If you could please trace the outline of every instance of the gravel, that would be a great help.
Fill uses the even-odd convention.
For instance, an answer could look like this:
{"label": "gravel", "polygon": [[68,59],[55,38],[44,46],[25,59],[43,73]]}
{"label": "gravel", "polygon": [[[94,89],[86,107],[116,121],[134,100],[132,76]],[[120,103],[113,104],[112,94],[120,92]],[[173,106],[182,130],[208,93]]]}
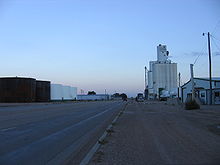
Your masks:
{"label": "gravel", "polygon": [[102,145],[92,159],[89,164],[92,165],[96,164],[101,165],[135,165],[158,164],[220,164],[220,129],[217,128],[220,124],[220,106],[205,106],[201,107],[201,110],[189,111],[182,110],[179,106],[168,105],[163,102],[149,102],[139,103],[130,101],[123,115],[119,119],[114,127],[114,132],[106,138],[106,144]]}

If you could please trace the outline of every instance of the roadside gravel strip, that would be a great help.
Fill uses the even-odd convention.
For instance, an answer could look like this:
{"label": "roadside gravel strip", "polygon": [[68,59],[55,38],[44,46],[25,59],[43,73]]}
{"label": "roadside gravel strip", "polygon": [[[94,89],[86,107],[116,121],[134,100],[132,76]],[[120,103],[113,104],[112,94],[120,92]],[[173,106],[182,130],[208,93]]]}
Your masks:
{"label": "roadside gravel strip", "polygon": [[112,122],[106,129],[102,136],[100,137],[96,143],[87,154],[81,162],[80,165],[87,165],[91,159],[100,147],[105,144],[105,140],[108,134],[112,133],[113,131],[113,125],[115,125],[118,119],[123,113],[126,108],[127,104],[125,104],[125,105],[122,109],[116,116]]}
{"label": "roadside gravel strip", "polygon": [[164,102],[149,102],[139,103],[130,101],[125,110],[117,122],[114,127],[114,131],[105,138],[105,143],[100,146],[90,161],[88,165],[133,165],[166,164],[182,164],[187,165],[194,164],[205,165],[207,164],[220,165],[220,109],[218,105],[214,110],[212,106],[211,110],[206,106],[200,110],[192,111],[187,111],[179,109],[178,106],[164,104]]}

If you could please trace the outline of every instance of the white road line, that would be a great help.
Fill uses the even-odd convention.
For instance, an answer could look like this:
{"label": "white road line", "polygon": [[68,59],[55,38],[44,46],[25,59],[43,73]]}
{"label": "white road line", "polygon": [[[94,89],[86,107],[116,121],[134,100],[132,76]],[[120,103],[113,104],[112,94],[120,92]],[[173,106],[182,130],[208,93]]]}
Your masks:
{"label": "white road line", "polygon": [[2,132],[11,130],[17,128],[15,127],[8,127],[10,128],[5,128],[0,130]]}
{"label": "white road line", "polygon": [[[81,162],[80,165],[87,165],[98,150],[102,144],[101,144],[104,140],[108,134],[108,128],[111,128],[112,130],[112,126],[111,123],[104,132],[103,134],[95,144],[86,155]],[[115,124],[118,119],[121,113],[122,114],[124,112],[127,105],[128,104],[125,104],[121,111],[118,113],[112,122],[113,125],[114,122]]]}

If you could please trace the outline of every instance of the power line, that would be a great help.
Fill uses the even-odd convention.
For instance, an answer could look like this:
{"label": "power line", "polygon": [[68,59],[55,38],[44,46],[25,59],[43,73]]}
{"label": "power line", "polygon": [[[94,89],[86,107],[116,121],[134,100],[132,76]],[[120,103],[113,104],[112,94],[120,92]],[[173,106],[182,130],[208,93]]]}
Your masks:
{"label": "power line", "polygon": [[216,24],[216,25],[213,30],[211,34],[214,34],[217,28],[220,23],[220,19]]}
{"label": "power line", "polygon": [[199,58],[202,54],[206,54],[204,51],[205,47],[206,49],[206,45],[205,43],[202,49],[197,57],[194,62],[193,65],[195,65]]}
{"label": "power line", "polygon": [[211,35],[211,37],[219,41],[220,41],[220,39],[216,38],[215,36]]}
{"label": "power line", "polygon": [[[204,46],[201,52],[197,57],[194,62],[194,66],[195,65],[199,58],[202,54],[208,54],[204,52],[204,50],[206,46],[206,44],[204,44]],[[213,37],[214,39],[220,41],[219,39],[212,35],[210,35],[212,39],[213,42],[214,40],[213,41]],[[220,50],[220,49],[216,43],[214,41],[214,43],[216,47]],[[220,24],[220,21],[219,22]],[[217,26],[216,25],[216,27],[217,27]],[[216,29],[216,28],[215,27],[215,29]],[[214,30],[213,31],[214,33]]]}
{"label": "power line", "polygon": [[212,41],[218,50],[220,51],[220,48],[216,43],[212,37]]}
{"label": "power line", "polygon": [[[193,64],[194,65],[195,65],[199,58],[202,54],[206,54],[204,51],[204,50],[206,46],[206,44],[204,44],[204,47],[203,47],[201,52],[196,58]],[[216,24],[212,32],[212,34],[214,34],[218,26],[219,24],[220,26],[220,19]],[[220,40],[215,37],[216,36],[210,35],[211,36],[215,38],[216,40],[220,41]]]}

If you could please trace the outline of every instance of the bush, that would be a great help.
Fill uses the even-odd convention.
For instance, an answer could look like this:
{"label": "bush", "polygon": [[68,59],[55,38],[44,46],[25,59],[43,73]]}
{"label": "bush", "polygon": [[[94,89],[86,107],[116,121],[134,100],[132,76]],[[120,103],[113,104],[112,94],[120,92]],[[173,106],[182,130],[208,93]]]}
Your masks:
{"label": "bush", "polygon": [[189,100],[191,101],[187,101],[185,104],[185,109],[187,110],[200,109],[200,105],[194,100]]}

